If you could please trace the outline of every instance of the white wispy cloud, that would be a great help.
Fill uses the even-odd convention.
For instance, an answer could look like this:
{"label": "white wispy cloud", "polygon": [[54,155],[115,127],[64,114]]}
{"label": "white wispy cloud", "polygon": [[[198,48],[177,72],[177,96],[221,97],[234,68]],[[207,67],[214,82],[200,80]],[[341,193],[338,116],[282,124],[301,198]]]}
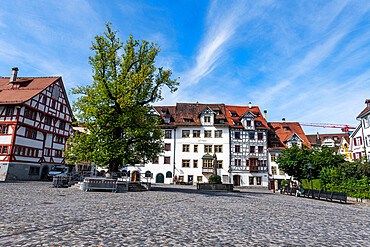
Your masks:
{"label": "white wispy cloud", "polygon": [[232,40],[239,27],[243,25],[247,20],[256,16],[257,9],[262,5],[267,3],[262,1],[259,3],[252,7],[248,6],[245,1],[234,1],[230,2],[226,5],[218,1],[213,1],[209,7],[206,20],[205,33],[204,37],[201,42],[195,59],[195,65],[188,70],[182,73],[183,75],[183,87],[187,87],[198,83],[203,78],[210,74],[220,63],[224,62],[223,56],[226,56],[225,51],[233,44]]}

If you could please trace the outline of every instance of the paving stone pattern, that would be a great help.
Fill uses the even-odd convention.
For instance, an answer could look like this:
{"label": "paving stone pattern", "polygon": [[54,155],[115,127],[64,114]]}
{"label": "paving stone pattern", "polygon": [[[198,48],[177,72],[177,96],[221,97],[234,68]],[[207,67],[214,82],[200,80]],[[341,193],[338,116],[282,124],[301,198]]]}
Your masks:
{"label": "paving stone pattern", "polygon": [[52,188],[49,182],[21,182],[19,183],[0,183],[0,246],[266,246],[370,246],[370,206],[361,204],[340,204],[276,194],[266,190],[246,189],[238,193],[216,192],[198,192],[193,186],[153,185],[154,191],[146,192],[113,193],[107,192],[85,192],[75,189],[60,189]]}

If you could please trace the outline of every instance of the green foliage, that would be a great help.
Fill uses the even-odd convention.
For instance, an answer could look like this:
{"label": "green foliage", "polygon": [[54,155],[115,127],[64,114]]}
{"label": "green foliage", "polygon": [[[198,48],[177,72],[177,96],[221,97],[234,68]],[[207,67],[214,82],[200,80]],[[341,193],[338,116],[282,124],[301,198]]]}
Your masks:
{"label": "green foliage", "polygon": [[282,186],[288,186],[290,182],[287,180],[282,180],[281,183]]}
{"label": "green foliage", "polygon": [[300,181],[305,178],[309,178],[310,174],[308,164],[311,163],[312,165],[312,170],[311,170],[313,178],[318,178],[323,167],[327,167],[332,165],[336,166],[344,162],[343,156],[338,155],[334,155],[332,150],[325,146],[317,147],[310,149],[305,146],[301,148],[294,144],[291,148],[287,148],[282,151],[281,155],[278,156],[277,161],[279,168],[283,169],[286,173],[292,176],[296,179]]}
{"label": "green foliage", "polygon": [[219,184],[223,183],[221,181],[221,177],[218,175],[212,175],[211,177],[210,175],[209,182],[209,183],[214,184]]}
{"label": "green foliage", "polygon": [[[313,184],[313,189],[316,190],[321,190],[322,188],[320,179],[314,179],[312,180]],[[310,179],[303,179],[302,182],[302,187],[305,189],[311,189],[311,183]]]}
{"label": "green foliage", "polygon": [[73,108],[78,124],[84,123],[86,134],[82,133],[71,139],[65,153],[68,160],[76,162],[88,159],[93,161],[104,167],[108,167],[110,171],[116,171],[125,164],[145,163],[154,160],[158,154],[163,151],[162,132],[159,126],[162,120],[152,113],[151,104],[162,99],[161,92],[164,85],[172,92],[176,91],[179,84],[176,80],[171,79],[171,71],[155,67],[155,59],[160,51],[159,47],[155,44],[145,41],[134,40],[132,36],[123,44],[116,35],[117,31],[112,31],[109,22],[106,26],[107,30],[102,36],[96,36],[91,48],[96,55],[89,57],[89,62],[92,66],[93,76],[93,84],[72,89],[72,93],[80,96],[74,103]]}

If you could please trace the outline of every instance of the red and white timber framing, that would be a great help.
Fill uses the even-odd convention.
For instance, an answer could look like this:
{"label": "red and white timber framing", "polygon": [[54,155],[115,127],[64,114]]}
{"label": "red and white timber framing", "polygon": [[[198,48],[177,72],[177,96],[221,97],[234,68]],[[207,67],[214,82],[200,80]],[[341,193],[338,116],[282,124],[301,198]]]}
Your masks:
{"label": "red and white timber framing", "polygon": [[22,103],[12,105],[6,104],[0,105],[0,163],[6,162],[15,165],[19,163],[33,165],[39,168],[42,164],[55,165],[60,165],[65,163],[62,153],[66,141],[69,136],[70,125],[72,121],[72,113],[61,77],[42,91],[30,99]]}

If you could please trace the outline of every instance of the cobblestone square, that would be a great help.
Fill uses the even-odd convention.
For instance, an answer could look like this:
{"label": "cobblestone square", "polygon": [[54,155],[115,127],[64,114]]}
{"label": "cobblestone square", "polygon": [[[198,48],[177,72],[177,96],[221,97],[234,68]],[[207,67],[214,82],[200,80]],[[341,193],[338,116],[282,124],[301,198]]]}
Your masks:
{"label": "cobblestone square", "polygon": [[50,182],[20,182],[18,183],[0,183],[1,198],[0,203],[0,246],[266,246],[370,246],[370,209],[369,205],[353,203],[344,204],[321,201],[276,194],[266,190],[242,189],[239,193],[207,192],[198,192],[193,186],[153,185],[153,191],[145,192],[112,193],[106,192],[85,192],[75,189],[53,189]]}

